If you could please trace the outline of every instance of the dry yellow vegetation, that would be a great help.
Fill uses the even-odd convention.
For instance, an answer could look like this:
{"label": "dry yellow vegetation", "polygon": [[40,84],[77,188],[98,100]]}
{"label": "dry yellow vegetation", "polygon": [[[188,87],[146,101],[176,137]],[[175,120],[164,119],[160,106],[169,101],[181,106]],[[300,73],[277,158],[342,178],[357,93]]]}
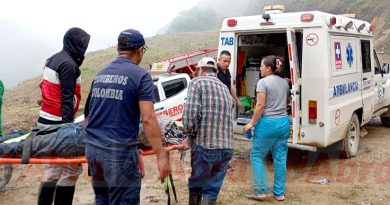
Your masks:
{"label": "dry yellow vegetation", "polygon": [[[13,129],[26,130],[36,126],[36,122],[38,118],[39,106],[36,104],[36,100],[40,99],[40,94],[39,84],[41,80],[41,76],[23,82],[15,88],[5,91],[5,95],[3,99],[3,118],[4,134]],[[148,70],[150,64],[156,61],[171,57],[200,48],[217,48],[219,31],[213,30],[214,31],[180,33],[156,36],[146,39],[146,43],[149,47],[140,66]],[[111,47],[106,49],[87,53],[85,60],[81,68],[82,90],[82,100],[80,106],[79,114],[83,112],[86,97],[89,91],[90,85],[97,72],[116,58],[117,52],[115,47]]]}

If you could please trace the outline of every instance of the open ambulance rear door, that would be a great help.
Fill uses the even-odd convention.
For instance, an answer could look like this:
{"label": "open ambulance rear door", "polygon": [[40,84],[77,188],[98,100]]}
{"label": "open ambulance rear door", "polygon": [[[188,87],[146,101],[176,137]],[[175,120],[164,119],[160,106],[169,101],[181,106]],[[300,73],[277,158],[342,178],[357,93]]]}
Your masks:
{"label": "open ambulance rear door", "polygon": [[292,141],[293,145],[298,143],[298,138],[300,130],[300,84],[300,80],[298,56],[297,49],[295,32],[293,28],[287,28],[287,36],[288,46],[289,60],[291,79],[291,83],[292,87],[291,92],[291,101],[292,123],[292,127],[291,125],[292,133]]}

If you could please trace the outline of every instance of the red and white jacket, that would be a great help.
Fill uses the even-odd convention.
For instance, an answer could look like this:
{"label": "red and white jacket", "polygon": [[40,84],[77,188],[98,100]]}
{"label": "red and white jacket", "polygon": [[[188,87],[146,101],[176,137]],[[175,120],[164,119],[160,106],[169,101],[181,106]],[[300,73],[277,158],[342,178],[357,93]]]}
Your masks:
{"label": "red and white jacket", "polygon": [[78,110],[81,98],[80,89],[80,71],[79,67],[82,63],[84,59],[84,55],[88,46],[90,37],[86,32],[79,28],[70,28],[64,36],[64,46],[62,50],[51,57],[47,59],[45,67],[43,71],[43,79],[40,85],[42,96],[42,103],[40,112],[38,122],[44,124],[60,124],[73,122],[75,114]]}
{"label": "red and white jacket", "polygon": [[[41,90],[42,94],[42,106],[40,112],[40,117],[50,121],[61,123],[63,122],[62,116],[62,107],[63,103],[62,96],[62,91],[61,93],[62,87],[60,81],[59,74],[54,70],[48,67],[45,67],[43,73],[43,79],[40,85]],[[80,91],[81,91],[80,83],[81,81],[79,75],[76,80],[69,79],[75,81],[75,86],[69,89],[73,90],[72,102],[72,106],[66,109],[68,110],[72,108],[71,114],[73,119],[78,110],[81,97]],[[71,96],[65,96],[65,98],[69,97]],[[46,122],[45,124],[51,124]],[[71,94],[71,92],[68,93]]]}

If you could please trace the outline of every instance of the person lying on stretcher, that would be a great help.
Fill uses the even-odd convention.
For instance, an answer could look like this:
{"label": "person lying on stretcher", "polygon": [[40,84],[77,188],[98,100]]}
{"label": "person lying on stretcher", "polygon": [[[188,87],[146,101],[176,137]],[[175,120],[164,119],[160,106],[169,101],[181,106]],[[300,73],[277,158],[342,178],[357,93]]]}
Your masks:
{"label": "person lying on stretcher", "polygon": [[0,157],[17,158],[21,158],[25,147],[25,143],[27,138],[31,138],[30,157],[59,157],[68,158],[80,156],[85,156],[85,144],[83,141],[86,135],[84,128],[80,124],[74,123],[68,123],[70,124],[65,124],[58,128],[53,129],[41,130],[34,130],[30,132],[20,135],[14,134],[5,135],[0,138]]}
{"label": "person lying on stretcher", "polygon": [[[86,133],[82,123],[67,123],[58,128],[43,130],[33,130],[32,132],[24,133],[16,132],[18,133],[11,133],[0,137],[0,157],[7,158],[21,158],[23,154],[23,149],[30,149],[29,157],[40,158],[53,157],[68,158],[85,156],[85,145],[84,140]],[[186,138],[186,134],[177,126],[175,122],[166,119],[160,118],[160,126],[164,139],[161,141],[171,144],[179,144]],[[148,143],[141,130],[139,134],[140,140],[140,149],[149,148]]]}

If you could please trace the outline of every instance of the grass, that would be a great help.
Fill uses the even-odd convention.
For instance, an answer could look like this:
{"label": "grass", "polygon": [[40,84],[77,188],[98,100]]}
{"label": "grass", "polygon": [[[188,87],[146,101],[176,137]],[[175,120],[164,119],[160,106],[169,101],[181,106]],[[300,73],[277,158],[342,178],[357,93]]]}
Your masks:
{"label": "grass", "polygon": [[[276,4],[285,4],[287,11],[322,10],[321,11],[339,14],[342,13],[355,13],[357,17],[368,21],[377,26],[374,32],[374,41],[379,50],[385,52],[379,56],[381,61],[390,63],[390,13],[387,11],[390,6],[390,1],[386,0],[349,0],[345,1],[333,0],[314,1],[310,0],[299,0],[283,1],[279,0],[271,3]],[[218,30],[201,32],[186,32],[167,35],[159,35],[145,39],[149,48],[145,54],[142,62],[140,66],[148,70],[150,64],[156,61],[171,57],[201,48],[214,48],[218,46]],[[35,126],[36,121],[39,109],[36,105],[36,100],[40,98],[40,93],[39,84],[41,80],[41,75],[36,78],[22,82],[19,86],[11,90],[6,90],[3,100],[3,121],[6,134],[11,129],[18,127],[27,128]],[[82,90],[82,100],[80,106],[80,112],[84,109],[85,100],[90,88],[90,85],[96,73],[107,65],[116,58],[117,52],[115,47],[105,49],[88,53],[81,68]],[[248,14],[262,14],[261,7],[265,2],[253,0],[253,5],[247,11]],[[27,116],[28,112],[32,116]]]}
{"label": "grass", "polygon": [[[4,133],[8,132],[12,129],[19,129],[26,130],[36,126],[36,121],[38,117],[39,109],[36,102],[40,97],[41,93],[39,88],[39,84],[41,80],[41,76],[23,82],[15,88],[10,90],[6,90],[3,100],[3,119]],[[170,34],[172,35],[160,35],[145,39],[149,48],[145,54],[142,62],[140,66],[148,70],[150,64],[156,61],[171,57],[200,48],[217,48],[219,31],[215,30],[213,31]],[[82,100],[80,104],[79,115],[84,109],[84,104],[90,88],[91,83],[97,72],[106,66],[117,57],[117,51],[115,47],[87,53],[85,60],[81,68],[81,76],[82,82],[81,84]]]}

